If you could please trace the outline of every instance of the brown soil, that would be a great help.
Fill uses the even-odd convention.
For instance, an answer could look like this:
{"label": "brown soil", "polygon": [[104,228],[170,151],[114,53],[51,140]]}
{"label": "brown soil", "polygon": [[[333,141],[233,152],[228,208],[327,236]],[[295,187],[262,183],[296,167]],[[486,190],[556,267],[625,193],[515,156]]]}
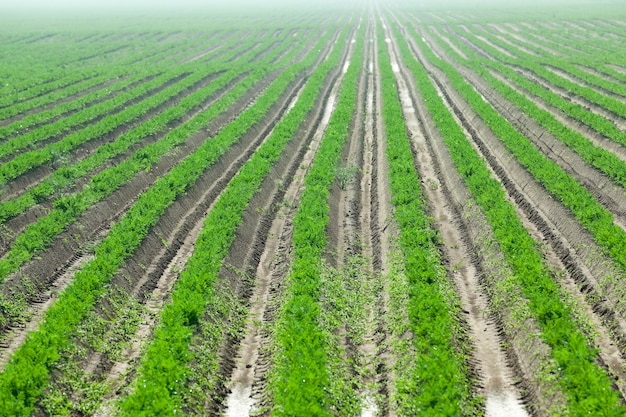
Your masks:
{"label": "brown soil", "polygon": [[[594,341],[600,352],[600,359],[619,380],[618,387],[623,385],[625,357],[623,346],[624,334],[624,321],[615,313],[619,307],[619,299],[604,289],[623,286],[614,280],[605,278],[607,273],[616,274],[609,260],[604,260],[604,265],[608,270],[598,270],[594,258],[600,252],[590,235],[578,224],[571,214],[558,203],[522,168],[465,102],[452,88],[444,75],[437,70],[430,68],[449,105],[464,127],[470,131],[473,142],[483,155],[509,194],[509,198],[518,208],[518,213],[536,240],[546,242],[545,253],[547,263],[556,270],[566,270],[563,282],[576,281],[579,291],[584,294],[586,306],[581,306],[582,310],[588,313],[593,310],[592,321],[597,323],[602,322],[603,326],[596,328],[599,335]],[[563,291],[565,292],[572,287],[563,284]],[[571,295],[578,298],[578,291]],[[625,290],[621,289],[617,293],[621,293]],[[614,346],[619,348],[618,354]]]}
{"label": "brown soil", "polygon": [[[396,77],[409,133],[412,138],[416,162],[423,189],[427,197],[431,213],[436,222],[444,243],[442,248],[448,274],[454,283],[463,308],[468,314],[463,319],[467,324],[473,350],[473,367],[482,386],[477,390],[486,397],[488,408],[508,406],[515,415],[525,415],[520,402],[521,394],[515,383],[516,374],[502,346],[501,330],[489,312],[488,296],[481,286],[479,272],[482,266],[476,264],[476,248],[466,244],[470,240],[461,213],[456,194],[462,194],[462,189],[457,185],[453,189],[441,172],[441,149],[435,154],[434,148],[440,148],[433,141],[440,140],[408,69],[398,58],[397,47],[392,39],[392,64],[397,63]],[[448,173],[449,177],[456,171],[452,170]],[[469,198],[465,194],[464,201]]]}
{"label": "brown soil", "polygon": [[[97,236],[110,228],[115,220],[124,214],[140,194],[150,187],[156,179],[166,173],[177,163],[200,146],[207,138],[207,131],[212,135],[247,107],[260,90],[252,89],[230,108],[228,112],[224,112],[210,123],[206,130],[195,135],[188,139],[183,146],[178,147],[178,152],[165,155],[159,163],[154,165],[150,171],[142,171],[108,197],[97,203],[80,216],[75,223],[69,226],[56,238],[51,246],[36,259],[22,267],[20,274],[14,274],[2,283],[3,292],[13,293],[22,286],[21,275],[29,277],[36,289],[35,293],[30,294],[29,301],[34,311],[41,310],[44,297],[50,286],[56,282],[67,268],[78,260],[86,247],[92,246],[98,241]],[[277,74],[271,74],[258,84],[258,88],[264,89]],[[11,324],[4,328],[4,340],[8,342],[15,335],[6,333]]]}

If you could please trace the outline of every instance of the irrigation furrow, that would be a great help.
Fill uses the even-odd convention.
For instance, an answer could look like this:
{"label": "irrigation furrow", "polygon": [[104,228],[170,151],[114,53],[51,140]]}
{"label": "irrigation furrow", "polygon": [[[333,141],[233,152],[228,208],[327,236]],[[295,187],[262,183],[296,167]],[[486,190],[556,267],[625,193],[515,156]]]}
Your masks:
{"label": "irrigation furrow", "polygon": [[[95,246],[97,242],[96,237],[109,229],[115,220],[122,216],[140,194],[151,186],[158,177],[166,173],[174,166],[201,145],[207,137],[207,133],[199,133],[188,139],[183,152],[167,155],[148,172],[142,171],[104,200],[97,203],[80,216],[77,220],[55,239],[54,243],[33,262],[22,267],[21,271],[7,279],[2,286],[10,294],[21,287],[22,276],[28,277],[30,284],[35,286],[36,292],[26,299],[39,301],[31,306],[38,316],[47,304],[40,304],[47,290],[59,277],[58,273],[50,274],[50,271],[62,271],[78,260],[83,247]],[[228,112],[223,113],[205,129],[213,135],[251,104],[251,102],[269,83],[275,74],[261,81],[257,90],[251,90],[233,105]],[[16,344],[8,341],[17,335],[28,332],[29,326],[2,339],[15,348]],[[3,358],[8,357],[12,349],[2,352]],[[28,313],[24,312],[16,318],[20,320],[22,316]],[[57,291],[63,290],[58,287]]]}
{"label": "irrigation furrow", "polygon": [[486,398],[487,415],[497,416],[502,414],[523,416],[527,415],[520,404],[521,394],[515,385],[517,374],[511,365],[503,348],[498,324],[491,316],[485,291],[480,284],[480,265],[476,265],[476,248],[466,244],[469,240],[458,199],[462,197],[466,205],[468,198],[459,186],[459,179],[454,180],[450,179],[454,171],[446,171],[448,180],[442,175],[440,158],[443,151],[433,151],[437,147],[435,130],[428,118],[415,84],[411,81],[408,70],[400,59],[393,38],[388,34],[392,42],[389,47],[397,66],[396,78],[408,130],[413,140],[413,150],[421,180],[428,198],[431,214],[436,220],[444,244],[443,249],[448,273],[455,285],[464,309],[467,313],[468,332],[472,342],[474,365],[482,385],[480,391]]}
{"label": "irrigation furrow", "polygon": [[[623,343],[626,322],[618,314],[612,313],[621,301],[609,292],[603,290],[598,283],[603,281],[603,275],[596,276],[590,273],[592,269],[590,265],[589,248],[596,253],[597,248],[588,234],[581,230],[580,226],[573,216],[550,196],[502,145],[473,110],[448,83],[445,75],[421,58],[422,63],[428,68],[443,96],[461,124],[470,132],[472,141],[484,156],[518,208],[518,214],[522,219],[526,227],[533,231],[536,240],[543,241],[551,245],[545,248],[547,259],[556,270],[563,270],[555,260],[560,260],[565,267],[565,277],[562,281],[574,280],[578,283],[579,291],[583,292],[589,306],[580,308],[583,312],[594,311],[595,316],[592,322],[602,322],[603,326],[596,329],[600,337],[587,334],[599,350],[599,356],[612,375],[621,381],[620,385],[624,384],[626,375],[623,370],[625,353]],[[623,287],[623,283],[615,282],[615,278],[609,278],[605,285]],[[585,331],[584,321],[580,321],[583,315],[578,317],[580,327]],[[568,285],[561,284],[566,287],[561,289],[565,295]],[[588,242],[591,247],[581,246]],[[576,299],[576,293],[570,296]],[[412,50],[417,54],[415,46]]]}

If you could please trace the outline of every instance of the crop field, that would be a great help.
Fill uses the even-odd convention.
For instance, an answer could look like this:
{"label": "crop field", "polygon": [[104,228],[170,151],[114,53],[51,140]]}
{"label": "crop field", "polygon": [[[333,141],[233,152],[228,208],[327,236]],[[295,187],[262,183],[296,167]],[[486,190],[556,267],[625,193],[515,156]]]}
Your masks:
{"label": "crop field", "polygon": [[626,9],[621,5],[567,9],[431,9],[362,1],[355,7],[286,9],[276,12],[103,18],[96,23],[55,24],[43,17],[26,25],[0,16],[0,268],[0,416],[528,416],[626,416]]}

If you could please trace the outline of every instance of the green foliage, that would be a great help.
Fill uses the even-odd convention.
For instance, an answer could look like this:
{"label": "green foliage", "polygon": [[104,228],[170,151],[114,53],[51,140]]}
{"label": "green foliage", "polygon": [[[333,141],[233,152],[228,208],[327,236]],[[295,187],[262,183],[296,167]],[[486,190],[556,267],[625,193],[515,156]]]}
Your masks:
{"label": "green foliage", "polygon": [[[568,397],[570,412],[574,415],[621,415],[625,412],[619,396],[613,389],[611,381],[604,369],[596,364],[597,350],[590,347],[571,316],[570,308],[562,302],[557,285],[550,275],[533,240],[517,216],[513,205],[506,200],[503,188],[492,176],[484,161],[473,148],[435,90],[424,67],[414,59],[408,46],[394,25],[395,32],[405,61],[411,69],[421,92],[458,170],[491,225],[495,236],[529,303],[530,308],[542,330],[541,339],[552,348],[552,355],[559,366],[561,375],[558,382]],[[520,135],[475,92],[451,65],[436,57],[421,38],[413,33],[413,39],[429,61],[443,70],[457,90],[462,94],[472,107],[521,161],[527,160],[528,169],[543,172],[542,178],[561,179],[564,174],[555,166],[546,167],[547,161]],[[573,199],[585,200],[587,193],[572,194]],[[571,193],[580,185],[567,181]],[[505,129],[512,136],[504,136],[501,129]],[[546,182],[546,188],[554,182]]]}
{"label": "green foliage", "polygon": [[[438,241],[437,232],[430,223],[415,164],[390,61],[385,49],[384,32],[379,28],[378,36],[379,56],[382,83],[383,115],[387,143],[386,152],[389,165],[389,176],[394,216],[400,230],[400,247],[406,284],[409,328],[412,333],[411,349],[398,347],[401,366],[397,370],[395,403],[401,415],[420,415],[447,416],[476,414],[480,399],[474,397],[468,364],[468,347],[463,339],[463,331],[458,321],[459,308],[458,301],[446,295],[450,291],[447,275],[441,266],[442,260],[437,247]],[[409,351],[416,356],[404,359]],[[459,349],[454,346],[465,346]]]}

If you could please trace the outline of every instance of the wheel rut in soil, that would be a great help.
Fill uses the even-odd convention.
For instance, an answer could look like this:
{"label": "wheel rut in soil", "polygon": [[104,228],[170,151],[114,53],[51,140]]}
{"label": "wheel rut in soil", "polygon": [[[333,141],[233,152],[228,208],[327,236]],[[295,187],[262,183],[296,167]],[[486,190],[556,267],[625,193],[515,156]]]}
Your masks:
{"label": "wheel rut in soil", "polygon": [[[269,354],[261,348],[270,344],[269,328],[279,304],[281,288],[291,262],[291,245],[292,223],[304,185],[304,179],[311,165],[331,116],[343,77],[339,68],[328,78],[307,122],[300,127],[295,137],[299,139],[289,144],[291,158],[282,159],[277,172],[269,176],[264,182],[260,196],[266,195],[262,200],[250,205],[243,223],[251,221],[257,225],[241,229],[242,234],[235,240],[242,240],[241,245],[250,242],[247,250],[237,249],[231,252],[231,262],[239,258],[240,268],[254,278],[244,294],[250,305],[246,329],[241,340],[232,340],[227,349],[223,374],[229,376],[224,397],[218,407],[227,416],[246,416],[267,401],[265,390],[265,377],[267,370],[271,367]],[[261,207],[264,215],[259,216],[253,207]],[[254,230],[254,236],[249,236],[244,230]],[[349,55],[347,50],[342,61],[347,62]],[[280,184],[276,184],[275,178],[280,178]],[[237,253],[247,254],[243,259]]]}
{"label": "wheel rut in soil", "polygon": [[507,358],[507,353],[502,347],[503,340],[496,321],[491,317],[487,296],[481,285],[479,273],[481,269],[476,263],[475,249],[466,243],[469,239],[458,204],[458,197],[453,197],[450,190],[459,194],[461,189],[447,182],[441,171],[441,164],[434,153],[435,130],[432,122],[426,116],[427,112],[415,85],[411,80],[410,73],[400,58],[395,39],[387,32],[387,37],[393,40],[387,45],[396,69],[396,79],[408,131],[412,140],[413,151],[416,159],[415,165],[418,170],[431,213],[435,220],[443,241],[442,249],[446,269],[459,294],[462,307],[468,314],[461,319],[465,322],[471,340],[473,360],[472,367],[482,385],[479,389],[480,394],[485,396],[488,415],[500,415],[504,412],[522,416],[527,415],[521,404],[522,394],[516,386],[516,371]]}
{"label": "wheel rut in soil", "polygon": [[[621,303],[614,295],[602,288],[617,286],[622,294],[622,284],[611,279],[607,281],[604,274],[595,275],[599,270],[596,263],[587,250],[593,251],[594,256],[601,252],[593,240],[580,226],[571,213],[553,199],[505,149],[501,143],[484,124],[480,118],[450,85],[444,74],[427,63],[420,57],[440,91],[451,112],[468,132],[475,146],[485,158],[496,176],[509,194],[509,199],[517,208],[518,215],[535,240],[549,244],[544,249],[544,257],[550,267],[565,272],[565,277],[560,282],[563,293],[572,287],[567,285],[568,280],[572,280],[578,284],[578,291],[569,294],[575,299],[582,301],[577,292],[584,292],[585,305],[578,308],[586,313],[594,312],[592,322],[601,322],[603,326],[596,328],[598,336],[594,341],[599,350],[599,360],[608,367],[610,374],[617,378],[617,387],[623,387],[626,375],[624,366],[626,357],[623,347],[625,321],[615,312]],[[615,276],[615,270],[611,270],[611,261],[603,262],[603,268],[608,262],[610,277]],[[417,49],[413,46],[414,54]]]}
{"label": "wheel rut in soil", "polygon": [[[177,148],[178,152],[166,154],[149,172],[142,171],[106,198],[92,206],[54,240],[52,244],[34,260],[24,265],[19,272],[9,277],[1,285],[3,292],[22,287],[21,280],[24,275],[29,278],[35,289],[35,293],[29,294],[29,308],[37,318],[44,313],[46,293],[50,293],[50,286],[56,285],[55,294],[60,292],[64,289],[56,282],[70,266],[80,263],[81,256],[86,254],[85,249],[94,246],[100,240],[99,236],[105,236],[112,224],[130,208],[140,194],[146,190],[161,176],[165,174],[174,166],[191,153],[244,110],[266,88],[277,73],[269,75],[254,87],[226,111],[210,122],[206,130],[197,133],[188,138],[184,145]],[[22,339],[27,332],[36,328],[37,322],[30,321],[21,327],[10,332],[11,323],[3,329],[3,343],[11,347],[0,352],[0,358],[7,359],[17,346],[11,339]],[[61,282],[69,283],[71,278]]]}

